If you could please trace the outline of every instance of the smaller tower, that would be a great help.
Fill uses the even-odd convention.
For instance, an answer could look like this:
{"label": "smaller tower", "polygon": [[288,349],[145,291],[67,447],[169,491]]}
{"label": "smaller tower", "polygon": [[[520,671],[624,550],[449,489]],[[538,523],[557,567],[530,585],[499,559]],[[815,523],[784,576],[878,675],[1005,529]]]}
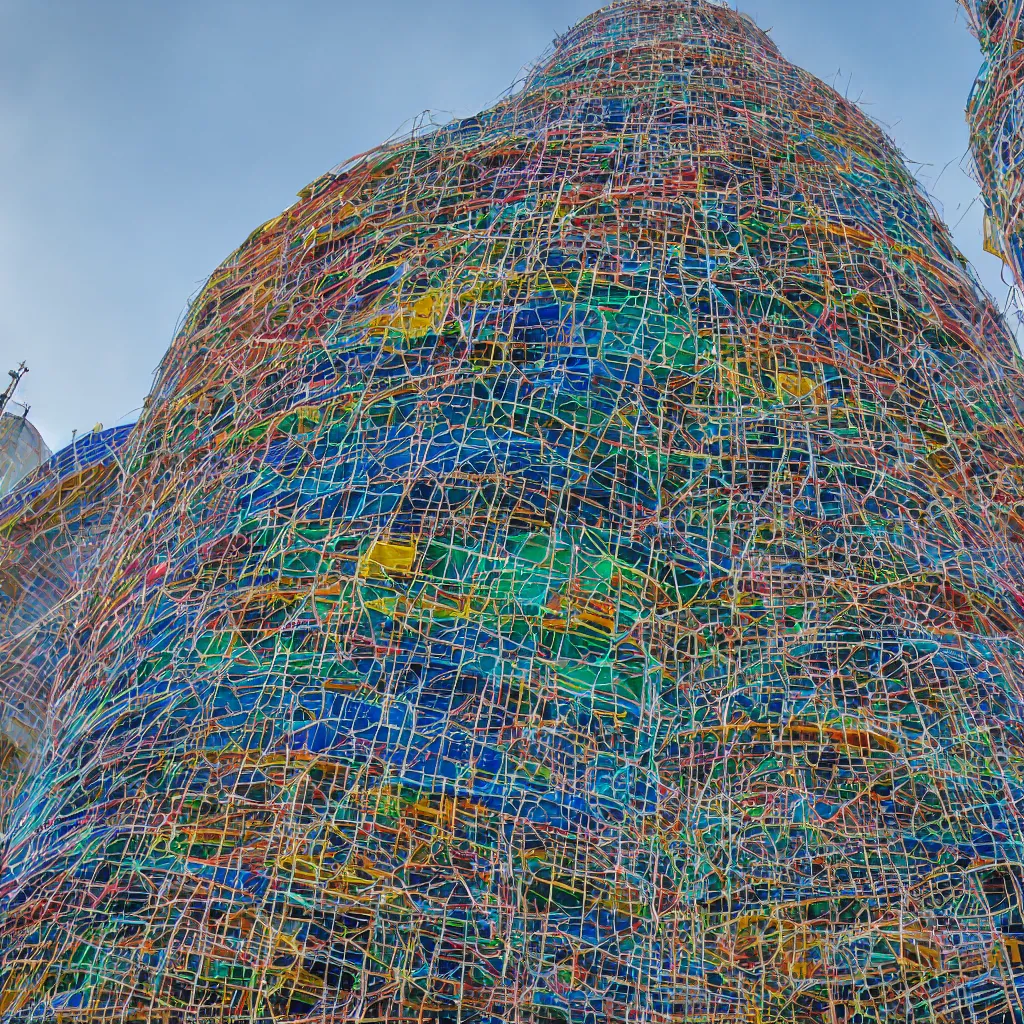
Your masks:
{"label": "smaller tower", "polygon": [[22,379],[28,372],[28,368],[23,361],[17,369],[9,371],[10,382],[0,396],[0,495],[5,494],[29,473],[48,459],[51,453],[38,431],[28,420],[29,407],[21,404],[19,413],[10,412],[15,392]]}

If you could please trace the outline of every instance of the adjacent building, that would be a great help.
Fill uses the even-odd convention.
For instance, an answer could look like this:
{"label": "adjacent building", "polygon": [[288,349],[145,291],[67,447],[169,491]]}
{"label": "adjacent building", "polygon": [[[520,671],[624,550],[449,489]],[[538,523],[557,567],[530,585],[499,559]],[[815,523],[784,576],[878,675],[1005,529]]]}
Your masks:
{"label": "adjacent building", "polygon": [[988,249],[1002,258],[1010,266],[1019,288],[1024,288],[1024,4],[1019,0],[960,0],[970,16],[971,25],[982,46],[985,62],[971,95],[968,110],[972,149],[986,206],[986,241]]}
{"label": "adjacent building", "polygon": [[122,453],[131,429],[130,425],[81,436],[34,471],[0,501],[0,757],[8,797],[14,792],[45,740],[45,726],[54,695],[52,685],[75,628],[79,602],[87,598],[80,586],[96,567],[117,508],[117,495],[122,479]]}

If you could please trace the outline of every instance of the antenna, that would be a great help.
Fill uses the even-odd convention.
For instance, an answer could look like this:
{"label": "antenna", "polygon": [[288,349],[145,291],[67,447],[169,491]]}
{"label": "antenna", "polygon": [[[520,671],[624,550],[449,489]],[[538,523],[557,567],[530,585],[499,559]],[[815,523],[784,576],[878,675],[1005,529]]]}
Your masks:
{"label": "antenna", "polygon": [[0,414],[4,411],[14,394],[21,380],[29,372],[24,360],[16,370],[12,370],[8,371],[11,380],[6,389],[0,395]]}

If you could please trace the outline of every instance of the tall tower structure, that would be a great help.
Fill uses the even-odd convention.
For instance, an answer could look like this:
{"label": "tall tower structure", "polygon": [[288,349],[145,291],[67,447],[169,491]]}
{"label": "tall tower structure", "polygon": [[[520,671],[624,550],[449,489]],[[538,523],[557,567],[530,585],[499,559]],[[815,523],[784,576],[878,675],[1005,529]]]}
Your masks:
{"label": "tall tower structure", "polygon": [[568,31],[515,95],[482,114],[382,147],[313,182],[289,211],[255,231],[212,277],[170,350],[129,446],[121,506],[56,681],[50,756],[22,785],[0,875],[0,1012],[8,1022],[42,1019],[513,1022],[997,1022],[1019,1020],[1024,932],[1024,378],[1010,336],[888,138],[850,102],[788,62],[748,18],[701,0],[621,0]]}

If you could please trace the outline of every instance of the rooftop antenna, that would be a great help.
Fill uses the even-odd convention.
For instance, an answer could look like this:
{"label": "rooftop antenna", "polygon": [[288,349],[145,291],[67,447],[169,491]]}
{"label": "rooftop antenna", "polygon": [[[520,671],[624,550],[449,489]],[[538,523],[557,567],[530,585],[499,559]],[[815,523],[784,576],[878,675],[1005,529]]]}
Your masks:
{"label": "rooftop antenna", "polygon": [[4,411],[14,394],[21,380],[29,372],[24,360],[16,370],[8,370],[11,380],[6,389],[0,395],[0,414]]}

